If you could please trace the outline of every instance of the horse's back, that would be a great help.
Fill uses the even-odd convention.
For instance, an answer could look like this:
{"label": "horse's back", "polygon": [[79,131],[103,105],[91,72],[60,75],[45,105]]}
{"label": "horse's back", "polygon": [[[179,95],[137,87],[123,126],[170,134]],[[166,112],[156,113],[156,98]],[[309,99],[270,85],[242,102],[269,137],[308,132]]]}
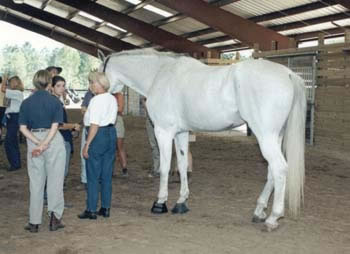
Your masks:
{"label": "horse's back", "polygon": [[237,64],[235,70],[235,87],[239,111],[242,116],[252,127],[257,125],[257,131],[264,129],[273,129],[279,132],[287,119],[293,103],[294,90],[292,78],[293,72],[282,65],[269,61],[260,59],[258,60],[250,60]]}
{"label": "horse's back", "polygon": [[[237,114],[237,107],[234,98],[234,92],[232,74],[232,66],[218,67],[211,67],[194,60],[184,58],[171,65],[167,66],[163,68],[161,73],[159,74],[150,94],[150,102],[149,106],[158,111],[163,113],[162,118],[167,118],[167,123],[171,121],[173,125],[179,126],[180,129],[199,130],[221,130],[233,126],[242,124],[243,122]],[[156,118],[160,118],[160,112],[158,117],[154,116]]]}

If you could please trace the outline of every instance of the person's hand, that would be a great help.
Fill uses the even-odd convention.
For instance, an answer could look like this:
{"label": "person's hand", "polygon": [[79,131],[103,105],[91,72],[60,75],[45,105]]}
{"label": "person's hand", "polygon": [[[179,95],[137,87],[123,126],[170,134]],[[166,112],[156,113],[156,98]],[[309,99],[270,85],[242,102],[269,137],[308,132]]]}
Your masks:
{"label": "person's hand", "polygon": [[86,159],[90,158],[89,157],[88,152],[89,147],[86,143],[83,148],[83,152],[81,153],[83,153],[83,157]]}
{"label": "person's hand", "polygon": [[74,125],[74,129],[73,127],[74,130],[79,132],[80,130],[80,124],[76,123]]}
{"label": "person's hand", "polygon": [[48,144],[42,143],[40,143],[37,147],[32,150],[32,157],[37,157],[41,155],[48,147]]}

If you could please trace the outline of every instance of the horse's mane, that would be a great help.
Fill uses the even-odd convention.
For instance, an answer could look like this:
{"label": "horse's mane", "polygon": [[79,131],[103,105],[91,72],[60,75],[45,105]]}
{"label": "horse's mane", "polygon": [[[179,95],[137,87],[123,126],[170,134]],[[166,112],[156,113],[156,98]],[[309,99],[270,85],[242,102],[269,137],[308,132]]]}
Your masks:
{"label": "horse's mane", "polygon": [[150,55],[155,56],[153,55],[160,56],[165,56],[169,57],[176,58],[187,56],[187,57],[189,56],[188,54],[184,54],[169,52],[160,52],[151,48],[146,48],[148,49],[139,49],[127,50],[115,53],[113,53],[107,57],[127,56],[140,55]]}

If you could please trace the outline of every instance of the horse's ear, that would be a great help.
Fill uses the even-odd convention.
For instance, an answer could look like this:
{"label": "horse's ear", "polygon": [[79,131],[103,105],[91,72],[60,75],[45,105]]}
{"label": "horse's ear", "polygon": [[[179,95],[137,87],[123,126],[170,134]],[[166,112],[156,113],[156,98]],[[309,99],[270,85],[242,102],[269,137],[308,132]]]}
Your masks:
{"label": "horse's ear", "polygon": [[99,49],[97,51],[98,57],[103,63],[105,59],[105,56],[103,52]]}

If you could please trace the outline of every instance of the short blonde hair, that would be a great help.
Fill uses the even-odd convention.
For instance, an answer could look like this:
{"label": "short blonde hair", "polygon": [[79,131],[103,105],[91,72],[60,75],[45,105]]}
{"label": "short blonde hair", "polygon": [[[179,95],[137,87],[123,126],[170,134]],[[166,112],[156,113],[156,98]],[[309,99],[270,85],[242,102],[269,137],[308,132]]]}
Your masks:
{"label": "short blonde hair", "polygon": [[106,73],[94,71],[91,71],[88,76],[88,80],[93,83],[95,82],[101,85],[102,87],[105,91],[108,91],[110,87],[110,83],[108,79],[105,74]]}
{"label": "short blonde hair", "polygon": [[33,78],[33,85],[39,90],[43,90],[47,88],[50,83],[51,85],[52,79],[51,74],[46,70],[40,70],[36,72]]}
{"label": "short blonde hair", "polygon": [[13,89],[16,90],[22,91],[23,93],[24,89],[24,86],[22,81],[18,76],[14,76],[12,77],[8,80],[8,84],[9,84],[13,81],[15,81],[15,85],[16,84]]}

